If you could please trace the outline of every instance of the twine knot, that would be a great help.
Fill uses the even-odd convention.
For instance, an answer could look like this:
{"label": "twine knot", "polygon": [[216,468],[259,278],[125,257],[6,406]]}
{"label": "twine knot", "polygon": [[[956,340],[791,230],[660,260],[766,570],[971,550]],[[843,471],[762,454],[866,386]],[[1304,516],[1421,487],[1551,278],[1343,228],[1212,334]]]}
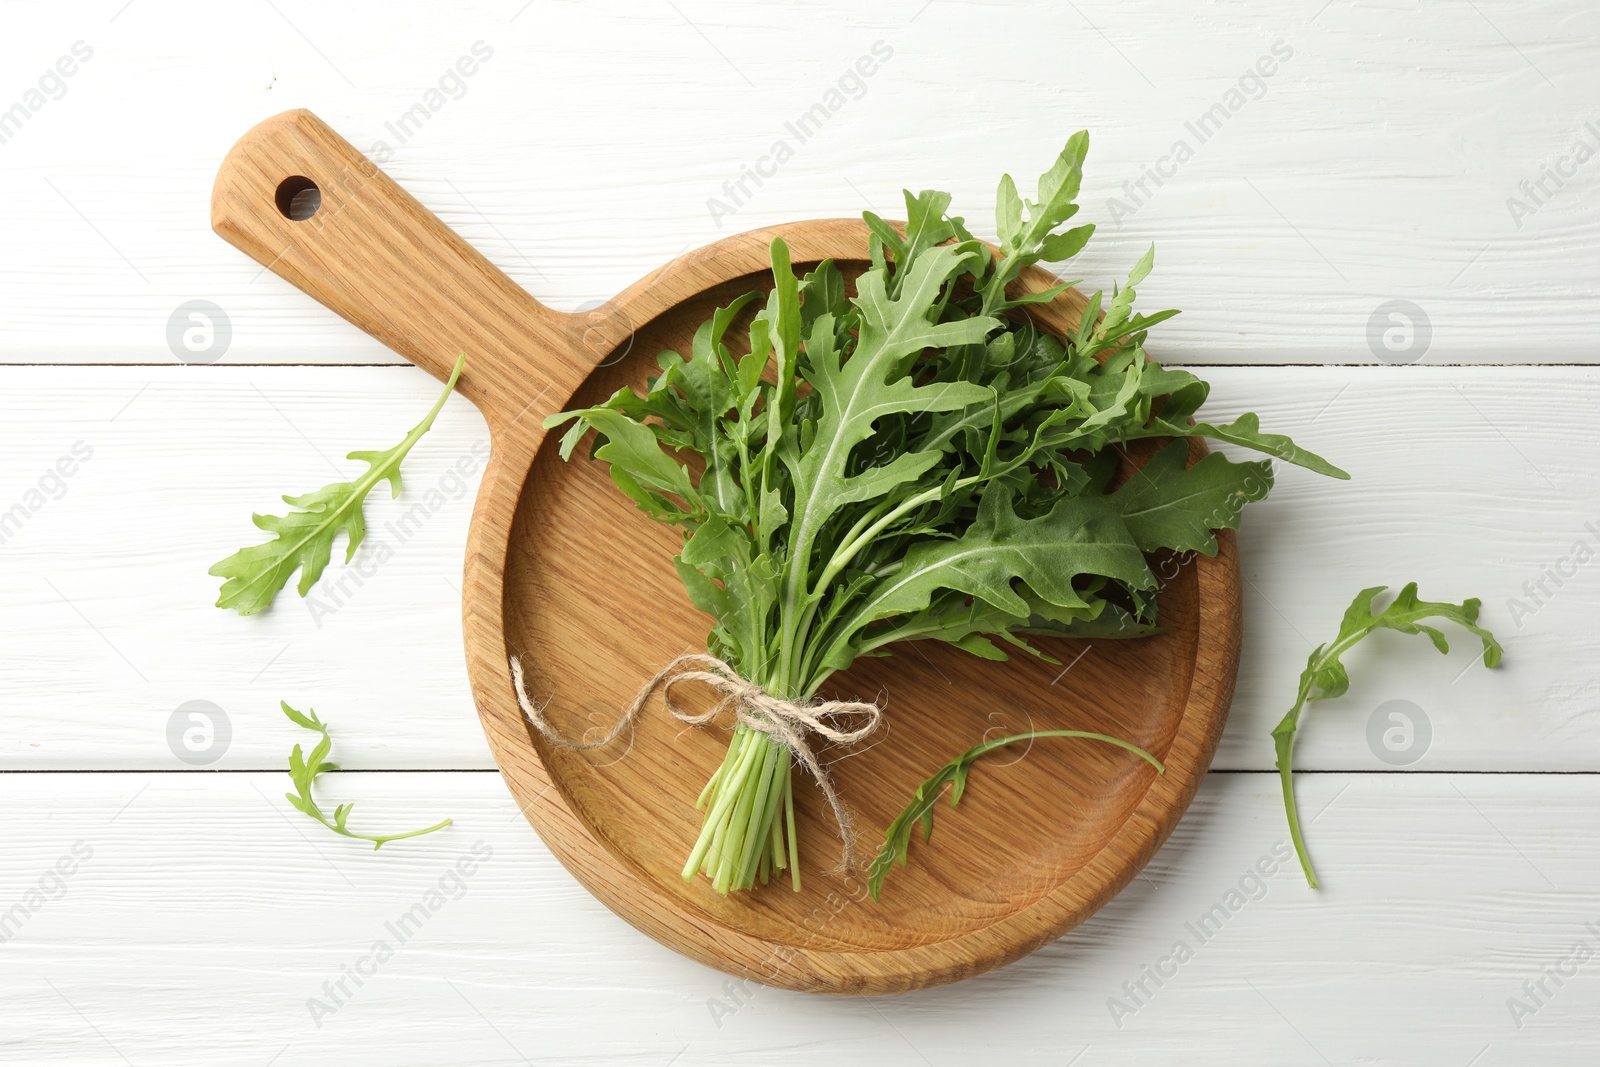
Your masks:
{"label": "twine knot", "polygon": [[[875,732],[882,722],[882,708],[876,703],[857,701],[791,701],[774,696],[759,685],[743,678],[725,661],[706,653],[684,653],[675,658],[645,683],[611,731],[596,741],[570,741],[544,718],[544,706],[533,703],[526,691],[522,666],[516,656],[510,657],[510,669],[519,706],[530,723],[551,743],[576,752],[606,747],[632,725],[659,689],[667,710],[681,723],[705,727],[731,708],[737,722],[776,741],[803,765],[825,795],[839,827],[842,849],[840,871],[854,870],[855,838],[852,821],[810,739],[813,734],[839,746],[857,743]],[[687,711],[673,699],[673,687],[684,682],[700,682],[718,691],[722,697],[711,709],[698,714]],[[842,725],[857,716],[862,721],[852,729]]]}

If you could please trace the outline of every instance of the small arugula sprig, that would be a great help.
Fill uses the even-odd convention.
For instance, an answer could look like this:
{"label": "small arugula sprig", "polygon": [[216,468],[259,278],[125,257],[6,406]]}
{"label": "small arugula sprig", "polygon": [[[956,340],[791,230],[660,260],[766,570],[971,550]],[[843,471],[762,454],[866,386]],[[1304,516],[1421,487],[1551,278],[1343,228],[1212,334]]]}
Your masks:
{"label": "small arugula sprig", "polygon": [[386,480],[397,498],[401,489],[400,462],[431,427],[465,366],[464,354],[458,360],[439,399],[422,421],[412,428],[401,443],[386,451],[353,451],[346,458],[366,462],[370,469],[353,482],[334,482],[306,495],[282,497],[295,510],[284,516],[253,514],[254,525],[275,535],[269,541],[240,550],[213,565],[207,573],[225,579],[216,607],[236,609],[241,615],[251,615],[267,609],[295,571],[300,570],[299,593],[304,598],[328,564],[336,536],[343,531],[347,536],[346,563],[353,557],[365,534],[364,503],[371,489]]}
{"label": "small arugula sprig", "polygon": [[868,884],[872,898],[878,901],[884,879],[895,864],[906,866],[913,827],[920,822],[925,842],[931,840],[934,818],[934,807],[940,792],[946,784],[951,785],[950,806],[958,804],[965,790],[972,765],[982,756],[1016,743],[1044,738],[1080,738],[1101,741],[1130,751],[1148,762],[1160,773],[1165,774],[1164,764],[1144,749],[1127,741],[1101,733],[1076,730],[1042,730],[1021,733],[984,742],[956,757],[918,787],[912,800],[887,829],[885,843],[869,869]]}
{"label": "small arugula sprig", "polygon": [[312,795],[313,782],[321,773],[338,770],[338,766],[326,759],[331,750],[331,737],[328,728],[311,708],[303,713],[292,708],[285,702],[280,702],[281,709],[291,721],[305,729],[320,733],[321,737],[308,756],[303,753],[300,745],[296,743],[289,757],[289,774],[297,792],[284,794],[293,807],[342,836],[373,842],[375,850],[392,841],[424,835],[450,826],[453,820],[449,818],[427,828],[401,833],[384,835],[360,833],[347,829],[346,822],[355,802],[348,802],[337,806],[331,819],[322,812]]}
{"label": "small arugula sprig", "polygon": [[1499,664],[1504,650],[1487,628],[1476,625],[1481,602],[1474,597],[1459,604],[1421,601],[1417,596],[1417,582],[1409,583],[1383,611],[1373,613],[1372,600],[1389,587],[1370,587],[1359,592],[1344,615],[1338,636],[1331,644],[1320,645],[1312,652],[1301,676],[1296,703],[1272,732],[1292,840],[1309,885],[1314,889],[1320,886],[1304,843],[1292,785],[1292,752],[1301,713],[1312,702],[1339,697],[1349,689],[1349,673],[1339,658],[1373,631],[1389,628],[1407,634],[1426,634],[1440,653],[1449,653],[1446,638],[1438,629],[1423,624],[1422,620],[1436,618],[1458,624],[1483,640],[1483,663],[1491,669]]}

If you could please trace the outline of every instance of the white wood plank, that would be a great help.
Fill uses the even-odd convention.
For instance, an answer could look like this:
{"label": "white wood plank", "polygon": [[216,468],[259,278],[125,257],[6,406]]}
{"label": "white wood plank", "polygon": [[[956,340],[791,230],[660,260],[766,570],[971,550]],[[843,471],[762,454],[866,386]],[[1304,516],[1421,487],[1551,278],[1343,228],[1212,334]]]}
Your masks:
{"label": "white wood plank", "polygon": [[[1598,941],[1600,842],[1572,829],[1600,818],[1600,785],[1595,776],[1311,775],[1301,785],[1326,890],[1309,891],[1292,865],[1272,862],[1286,835],[1275,782],[1269,774],[1213,775],[1149,872],[1077,932],[1008,969],[942,990],[873,1000],[817,998],[752,987],[736,994],[722,976],[659,947],[596,904],[549,856],[491,773],[337,775],[328,795],[360,798],[355,819],[395,827],[453,814],[453,828],[374,853],[326,833],[278,801],[281,774],[0,775],[8,831],[0,910],[22,901],[42,882],[55,899],[12,922],[0,982],[9,1009],[0,1030],[9,1058],[28,1063],[651,1064],[811,1063],[838,1056],[895,1064],[992,1062],[997,1049],[1019,1064],[1167,1062],[1234,1064],[1247,1042],[1253,1063],[1588,1064],[1600,1035],[1600,992],[1590,959],[1534,1005],[1524,986]],[[381,940],[394,954],[337,1003],[321,988],[367,958]],[[445,879],[443,902],[403,945],[387,927]],[[1158,988],[1145,975],[1181,941],[1193,952]],[[91,853],[61,885],[45,874],[77,844]],[[481,863],[458,882],[446,876],[476,845]],[[316,1025],[307,1004],[313,997],[335,1008]],[[1203,940],[1189,927],[1221,905]],[[1136,1005],[1123,984],[1143,980],[1149,993]],[[1511,997],[1537,1008],[1515,1025]],[[985,803],[980,772],[964,805]],[[1137,1009],[1113,1019],[1111,998]]]}
{"label": "white wood plank", "polygon": [[[0,767],[181,769],[166,735],[173,711],[193,699],[213,702],[231,719],[232,739],[217,768],[277,768],[293,731],[276,710],[278,699],[313,705],[337,726],[344,763],[353,768],[491,768],[468,694],[460,644],[458,575],[486,429],[468,403],[456,397],[406,463],[407,495],[369,502],[372,536],[359,562],[378,560],[380,538],[393,553],[363,585],[335,564],[308,602],[288,592],[268,614],[244,619],[217,609],[208,565],[258,536],[247,516],[356,470],[343,453],[395,443],[435,396],[435,381],[410,368],[26,368],[0,371],[0,441],[11,461],[0,491],[1,515],[81,440],[94,455],[2,545],[0,625],[8,724]],[[1246,576],[1246,640],[1233,714],[1217,766],[1271,768],[1270,728],[1287,708],[1307,652],[1333,635],[1346,602],[1363,586],[1417,580],[1428,599],[1484,598],[1484,619],[1506,641],[1506,665],[1494,673],[1477,666],[1463,641],[1445,659],[1419,640],[1381,634],[1350,657],[1356,684],[1347,698],[1313,710],[1297,758],[1305,768],[1384,769],[1365,739],[1369,716],[1388,700],[1411,700],[1430,719],[1433,742],[1416,767],[1437,770],[1592,770],[1598,767],[1593,663],[1600,649],[1592,622],[1600,605],[1595,566],[1579,567],[1536,606],[1522,588],[1584,544],[1600,550],[1600,476],[1592,414],[1600,373],[1580,368],[1214,368],[1212,408],[1220,418],[1249,410],[1352,471],[1348,484],[1282,468],[1273,497],[1249,510],[1241,543]],[[444,487],[452,499],[402,541],[393,525],[432,489]],[[458,462],[470,470],[470,489],[450,474]],[[1521,618],[1512,597],[1537,610]]]}
{"label": "white wood plank", "polygon": [[[391,447],[426,411],[441,387],[416,368],[179,369],[17,369],[10,370],[20,417],[0,432],[15,449],[4,499],[18,502],[78,440],[94,450],[58,500],[48,500],[2,548],[11,558],[0,579],[10,609],[0,615],[5,634],[41,638],[25,652],[8,653],[8,702],[18,724],[5,743],[6,759],[28,767],[180,766],[168,744],[168,721],[179,706],[195,700],[212,701],[232,723],[232,741],[219,767],[263,765],[288,726],[276,702],[314,706],[337,726],[351,766],[492,767],[468,692],[461,639],[459,592],[465,536],[488,439],[483,420],[466,400],[454,397],[404,466],[406,496],[394,502],[382,486],[369,497],[366,561],[374,576],[358,584],[359,567],[331,569],[321,592],[303,601],[290,590],[271,613],[246,618],[213,607],[221,581],[205,573],[213,562],[266,536],[250,524],[251,511],[285,512],[280,495],[302,493],[361,472],[347,451]],[[434,489],[444,494],[443,506],[420,523],[399,524]]]}
{"label": "white wood plank", "polygon": [[[1273,765],[1269,732],[1292,703],[1300,671],[1314,646],[1335,638],[1344,608],[1361,588],[1417,581],[1426,600],[1482,599],[1484,621],[1503,641],[1506,661],[1494,672],[1480,665],[1475,638],[1450,627],[1451,655],[1441,658],[1422,637],[1377,633],[1345,659],[1354,680],[1348,696],[1312,709],[1296,755],[1300,766],[1383,770],[1367,739],[1368,720],[1388,701],[1409,701],[1432,723],[1432,744],[1414,765],[1420,769],[1533,770],[1594,769],[1583,752],[1597,694],[1588,664],[1600,651],[1590,620],[1600,608],[1600,575],[1584,560],[1600,553],[1600,484],[1594,466],[1600,443],[1590,415],[1600,382],[1592,371],[1420,368],[1267,370],[1241,368],[1210,371],[1218,416],[1253,410],[1349,471],[1353,480],[1337,483],[1282,465],[1273,495],[1247,512],[1240,542],[1246,582],[1245,638],[1236,698],[1217,766],[1256,769]],[[1544,572],[1559,565],[1571,575],[1551,581]],[[1529,596],[1527,583],[1545,584]]]}
{"label": "white wood plank", "polygon": [[[867,12],[845,2],[765,6],[713,0],[641,7],[621,0],[577,5],[395,2],[377,19],[361,7],[288,0],[265,7],[172,2],[75,6],[34,1],[9,3],[0,64],[11,73],[0,109],[27,102],[36,79],[81,41],[94,53],[0,144],[5,239],[0,245],[0,360],[172,363],[165,326],[180,303],[209,298],[231,317],[230,363],[392,361],[394,357],[225,245],[207,227],[208,191],[221,155],[253,123],[287,107],[310,106],[366,151],[389,145],[388,170],[540,298],[563,310],[607,297],[681,251],[743,228],[796,218],[899,212],[899,188],[943,187],[984,233],[999,172],[1036,175],[1074,129],[1094,131],[1082,218],[1102,224],[1102,237],[1071,273],[1101,286],[1120,278],[1152,240],[1161,251],[1144,300],[1190,309],[1157,335],[1161,354],[1188,362],[1374,362],[1368,323],[1387,300],[1412,300],[1430,321],[1429,362],[1591,362],[1600,260],[1588,252],[1600,227],[1593,162],[1573,163],[1574,145],[1598,146],[1591,10],[1578,0],[1529,5],[1490,0],[1456,11],[1418,4],[1189,7],[1151,0],[1109,6],[914,0]],[[788,130],[879,43],[892,54],[865,80],[847,82],[829,119],[802,142]],[[772,173],[725,218],[707,203],[757,163]],[[458,85],[449,72],[479,42],[494,54]],[[439,104],[402,144],[390,131],[414,106]],[[795,153],[774,170],[762,161],[782,138]],[[1277,45],[1281,60],[1267,79],[1250,73]],[[1203,143],[1189,125],[1223,105]],[[1172,148],[1181,139],[1194,153],[1175,167]],[[1171,174],[1158,188],[1143,175],[1148,166]],[[1544,168],[1568,170],[1558,189]],[[1513,219],[1511,197],[1533,210]]]}

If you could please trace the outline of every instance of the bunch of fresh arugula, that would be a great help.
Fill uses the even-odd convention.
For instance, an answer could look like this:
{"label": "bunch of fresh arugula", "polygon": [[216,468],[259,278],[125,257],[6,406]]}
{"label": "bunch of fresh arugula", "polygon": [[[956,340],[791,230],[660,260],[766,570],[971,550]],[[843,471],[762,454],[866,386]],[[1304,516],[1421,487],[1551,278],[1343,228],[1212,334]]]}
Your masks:
{"label": "bunch of fresh arugula", "polygon": [[[1079,132],[1039,181],[1036,202],[1022,199],[1009,175],[999,183],[996,251],[973,237],[942,192],[906,193],[905,231],[868,212],[870,264],[850,294],[841,271],[829,260],[797,277],[783,240],[771,242],[773,290],[742,296],[700,326],[688,355],[665,351],[643,395],[625,387],[601,405],[551,417],[548,426],[572,422],[560,445],[565,458],[594,430],[593,457],[608,463],[615,484],[652,518],[683,527],[687,538],[675,564],[693,602],[714,619],[707,649],[780,700],[808,700],[833,672],[905,640],[943,640],[986,659],[1004,660],[1006,644],[1036,654],[1028,634],[1138,636],[1154,629],[1157,582],[1144,556],[1162,549],[1216,552],[1215,529],[1236,528],[1243,504],[1264,497],[1273,483],[1271,465],[1212,455],[1190,466],[1186,435],[1228,441],[1336,478],[1346,474],[1245,415],[1228,425],[1190,421],[1209,391],[1196,376],[1152,363],[1142,348],[1149,328],[1177,312],[1135,313],[1135,290],[1152,268],[1153,248],[1107,301],[1097,292],[1072,334],[1060,338],[1035,328],[1025,308],[1054,299],[1072,283],[1025,295],[1015,283],[1030,264],[1068,259],[1083,248],[1094,226],[1061,227],[1075,215],[1088,134]],[[724,894],[790,866],[798,889],[789,752],[765,734],[741,726],[700,801],[709,811],[683,876],[702,870]],[[1148,438],[1170,439],[1137,474],[1118,483],[1123,446]]]}

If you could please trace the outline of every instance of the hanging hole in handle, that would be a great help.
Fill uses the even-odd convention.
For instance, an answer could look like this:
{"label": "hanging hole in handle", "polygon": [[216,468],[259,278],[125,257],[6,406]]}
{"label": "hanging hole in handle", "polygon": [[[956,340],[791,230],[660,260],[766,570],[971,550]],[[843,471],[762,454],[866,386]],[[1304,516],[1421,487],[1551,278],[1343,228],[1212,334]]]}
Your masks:
{"label": "hanging hole in handle", "polygon": [[276,207],[284,217],[293,221],[306,221],[313,217],[321,207],[321,192],[315,182],[305,176],[290,176],[280,183],[275,194]]}

